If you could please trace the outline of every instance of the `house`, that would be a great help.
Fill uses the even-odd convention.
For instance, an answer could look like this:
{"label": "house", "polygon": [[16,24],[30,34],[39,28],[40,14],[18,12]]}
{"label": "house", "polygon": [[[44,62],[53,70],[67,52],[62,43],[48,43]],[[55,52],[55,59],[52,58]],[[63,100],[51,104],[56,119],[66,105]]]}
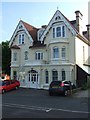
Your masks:
{"label": "house", "polygon": [[42,25],[42,27],[41,28],[37,28],[21,20],[19,22],[10,40],[9,47],[10,45],[11,51],[11,79],[17,79],[21,82],[21,87],[43,89],[48,89],[48,87],[51,81],[56,80],[69,80],[71,81],[79,87],[84,83],[86,82],[89,77],[90,73],[90,25],[87,25],[87,31],[82,32],[82,16],[83,16],[79,10],[75,12],[76,16],[76,20],[70,21],[58,10],[57,10],[53,16],[48,24],[49,25]]}

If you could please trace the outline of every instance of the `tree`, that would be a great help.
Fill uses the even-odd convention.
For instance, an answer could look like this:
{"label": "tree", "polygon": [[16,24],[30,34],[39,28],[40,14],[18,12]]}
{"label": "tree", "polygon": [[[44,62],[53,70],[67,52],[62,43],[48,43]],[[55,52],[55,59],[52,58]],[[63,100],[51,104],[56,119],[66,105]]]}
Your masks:
{"label": "tree", "polygon": [[2,42],[2,72],[4,72],[6,74],[10,75],[10,65],[11,61],[10,63],[11,59],[11,51],[9,47],[9,41],[5,41],[7,42]]}

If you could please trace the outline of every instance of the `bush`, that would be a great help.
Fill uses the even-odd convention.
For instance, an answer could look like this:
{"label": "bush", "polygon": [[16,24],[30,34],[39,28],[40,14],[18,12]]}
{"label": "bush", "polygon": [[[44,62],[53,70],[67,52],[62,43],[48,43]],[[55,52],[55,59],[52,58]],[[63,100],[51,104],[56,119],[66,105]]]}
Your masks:
{"label": "bush", "polygon": [[81,90],[87,90],[88,88],[88,84],[86,83],[82,85]]}

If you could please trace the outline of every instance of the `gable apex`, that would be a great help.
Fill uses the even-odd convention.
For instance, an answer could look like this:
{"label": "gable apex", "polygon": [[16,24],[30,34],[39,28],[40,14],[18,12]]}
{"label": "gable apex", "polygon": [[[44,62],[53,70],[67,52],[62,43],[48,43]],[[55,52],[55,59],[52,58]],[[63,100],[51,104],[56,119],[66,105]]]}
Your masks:
{"label": "gable apex", "polygon": [[75,29],[68,19],[58,10],[57,10],[50,21],[46,29],[41,38],[41,42],[42,42],[47,33],[54,23],[62,21],[60,22],[64,22],[64,23],[70,30],[73,35],[77,35],[75,34],[77,33]]}
{"label": "gable apex", "polygon": [[18,34],[19,31],[25,31],[28,36],[30,41],[32,42],[36,40],[37,38],[36,34],[37,32],[37,28],[36,28],[33,26],[32,26],[25,22],[21,20],[20,20],[12,36],[10,40],[9,47],[11,47],[11,44],[12,46],[14,39],[15,41],[15,38]]}

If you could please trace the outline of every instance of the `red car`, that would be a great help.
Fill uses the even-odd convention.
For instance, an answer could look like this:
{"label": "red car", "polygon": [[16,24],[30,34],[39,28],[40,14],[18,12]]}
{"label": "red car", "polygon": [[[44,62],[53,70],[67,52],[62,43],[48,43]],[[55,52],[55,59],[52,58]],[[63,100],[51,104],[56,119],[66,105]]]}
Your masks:
{"label": "red car", "polygon": [[0,93],[4,93],[13,89],[15,89],[19,88],[20,84],[20,82],[16,80],[3,80],[5,81],[0,81]]}

